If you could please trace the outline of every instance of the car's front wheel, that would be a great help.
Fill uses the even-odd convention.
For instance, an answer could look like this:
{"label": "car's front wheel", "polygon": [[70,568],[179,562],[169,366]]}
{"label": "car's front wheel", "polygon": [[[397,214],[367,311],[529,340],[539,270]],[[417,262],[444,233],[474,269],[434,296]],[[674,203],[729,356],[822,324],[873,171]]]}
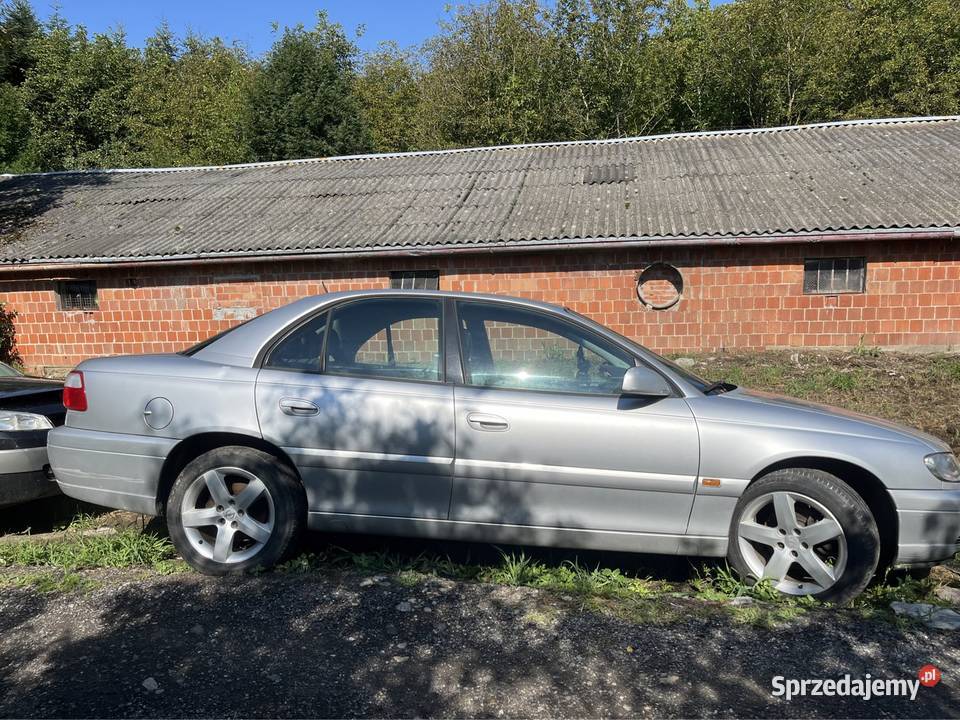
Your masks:
{"label": "car's front wheel", "polygon": [[284,559],[295,546],[305,526],[306,506],[304,490],[293,470],[273,456],[254,448],[231,446],[214,449],[196,458],[183,469],[174,484],[167,501],[167,518],[169,533],[177,550],[191,566],[203,573],[217,575],[235,574],[271,567]]}
{"label": "car's front wheel", "polygon": [[728,560],[742,578],[751,583],[764,580],[783,593],[796,596],[811,595],[822,601],[844,603],[856,597],[869,583],[877,568],[880,549],[879,533],[875,520],[864,500],[848,485],[838,478],[824,471],[801,468],[788,468],[772,472],[750,485],[738,502],[730,529]]}

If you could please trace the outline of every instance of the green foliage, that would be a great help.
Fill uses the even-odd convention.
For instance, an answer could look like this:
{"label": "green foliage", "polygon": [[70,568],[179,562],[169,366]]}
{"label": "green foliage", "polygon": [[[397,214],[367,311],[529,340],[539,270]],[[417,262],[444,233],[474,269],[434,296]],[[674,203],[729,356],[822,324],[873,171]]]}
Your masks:
{"label": "green foliage", "polygon": [[18,87],[34,64],[35,60],[32,44],[40,34],[40,25],[28,1],[24,0],[12,0],[12,2],[0,2],[0,82]]}
{"label": "green foliage", "polygon": [[738,597],[747,597],[766,602],[780,602],[785,598],[766,580],[751,584],[744,583],[727,565],[707,565],[697,570],[697,576],[692,582],[693,587],[702,598],[709,600],[726,600]]}
{"label": "green foliage", "polygon": [[366,126],[370,134],[371,148],[374,152],[402,152],[416,149],[426,144],[421,135],[421,123],[418,117],[421,103],[421,68],[417,65],[412,53],[401,49],[394,43],[386,43],[365,58],[362,70],[357,81],[357,91]]}
{"label": "green foliage", "polygon": [[30,116],[18,88],[8,83],[1,83],[0,88],[0,172],[18,170],[19,159],[24,147],[29,140],[30,134]]}
{"label": "green foliage", "polygon": [[254,80],[248,97],[249,119],[252,146],[257,159],[264,160],[325,156],[356,153],[369,149],[369,140],[361,118],[361,110],[355,89],[356,68],[358,52],[356,45],[346,37],[341,26],[328,20],[325,13],[320,12],[315,29],[308,30],[301,26],[286,29],[270,50]]}
{"label": "green foliage", "polygon": [[170,540],[132,529],[125,529],[110,534],[90,535],[79,532],[69,532],[61,539],[42,541],[32,540],[28,537],[21,541],[0,544],[0,566],[30,566],[49,567],[72,571],[89,568],[126,567],[141,565],[156,566],[164,570],[169,570],[169,562],[176,556]]}
{"label": "green foliage", "polygon": [[86,592],[98,587],[99,583],[74,572],[43,571],[19,575],[0,575],[0,587],[28,588],[44,594],[53,593]]}
{"label": "green foliage", "polygon": [[953,0],[743,0],[713,5],[707,0],[497,0],[452,7],[436,35],[414,49],[386,43],[364,57],[342,28],[320,12],[315,28],[285,27],[263,59],[250,58],[241,48],[217,38],[177,37],[162,25],[143,49],[129,48],[122,33],[92,35],[56,15],[41,27],[27,0],[0,0],[0,170],[17,172],[111,166],[175,166],[621,136],[667,132],[765,126],[883,116],[960,113],[960,4]]}
{"label": "green foliage", "polygon": [[23,96],[32,118],[30,153],[33,164],[40,170],[54,170],[123,165],[130,156],[134,145],[130,120],[136,112],[131,100],[131,92],[138,69],[138,52],[127,47],[123,33],[98,34],[90,38],[83,26],[72,29],[56,16],[33,45],[37,64],[27,75],[22,86]]}
{"label": "green foliage", "polygon": [[16,332],[15,321],[18,314],[15,310],[7,310],[4,303],[0,303],[0,361],[10,364],[19,365],[22,361],[16,345]]}
{"label": "green foliage", "polygon": [[137,140],[135,153],[126,164],[162,166],[225,164],[249,161],[253,158],[244,115],[254,72],[244,52],[240,48],[227,46],[218,38],[206,39],[190,34],[181,42],[164,25],[148,39],[141,64],[131,91],[130,103],[139,110],[131,119],[131,129]]}

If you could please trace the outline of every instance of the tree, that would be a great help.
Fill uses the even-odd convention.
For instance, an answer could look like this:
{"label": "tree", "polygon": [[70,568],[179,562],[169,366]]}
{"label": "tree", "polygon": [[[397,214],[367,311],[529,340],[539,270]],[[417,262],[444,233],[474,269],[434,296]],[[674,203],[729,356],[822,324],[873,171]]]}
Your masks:
{"label": "tree", "polygon": [[371,142],[362,122],[361,109],[355,86],[358,49],[346,36],[341,26],[328,20],[326,14],[320,12],[315,29],[307,30],[302,26],[286,29],[270,50],[253,81],[248,101],[248,112],[251,144],[256,157],[262,161],[356,153],[368,150]]}
{"label": "tree", "polygon": [[364,59],[362,71],[357,82],[357,91],[360,99],[365,124],[370,134],[371,146],[374,152],[390,152],[416,150],[424,147],[421,110],[421,69],[415,61],[411,52],[402,50],[394,43],[386,43]]}
{"label": "tree", "polygon": [[571,66],[572,56],[564,53],[553,31],[549,12],[534,0],[497,0],[488,4],[460,7],[450,21],[442,25],[440,34],[424,45],[429,66],[421,81],[426,143],[434,147],[515,143],[563,139],[577,134],[577,128],[571,126],[568,108],[576,103],[574,89],[563,80],[576,74]]}
{"label": "tree", "polygon": [[35,61],[32,44],[40,34],[40,25],[29,3],[25,0],[14,0],[10,3],[0,2],[0,83],[7,83],[14,86],[19,86]]}
{"label": "tree", "polygon": [[30,117],[19,88],[35,61],[32,46],[40,32],[40,27],[29,3],[24,0],[14,0],[13,2],[0,4],[0,171],[18,171],[30,168],[22,159],[24,148],[29,143],[30,131]]}
{"label": "tree", "polygon": [[20,162],[20,157],[30,134],[30,117],[23,103],[18,89],[12,85],[5,83],[0,85],[0,172],[15,172],[31,169]]}
{"label": "tree", "polygon": [[134,111],[130,129],[136,140],[136,164],[160,166],[223,164],[247,161],[253,158],[243,114],[254,71],[240,48],[226,46],[220,38],[206,39],[190,34],[181,43],[164,24],[146,42],[141,68],[131,89],[130,104]]}
{"label": "tree", "polygon": [[97,34],[90,39],[82,26],[71,29],[60,17],[53,17],[44,33],[32,44],[37,62],[27,75],[22,86],[23,100],[31,115],[31,138],[28,153],[39,170],[52,170],[129,165],[135,146],[129,121],[133,112],[130,95],[139,67],[139,52],[127,47],[123,33]]}

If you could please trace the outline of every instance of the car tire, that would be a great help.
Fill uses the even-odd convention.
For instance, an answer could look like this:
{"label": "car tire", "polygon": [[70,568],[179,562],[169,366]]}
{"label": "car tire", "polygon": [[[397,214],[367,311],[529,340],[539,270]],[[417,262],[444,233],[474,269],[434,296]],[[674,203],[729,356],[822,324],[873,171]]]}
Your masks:
{"label": "car tire", "polygon": [[295,471],[286,463],[263,451],[243,446],[226,446],[206,452],[186,465],[174,483],[166,503],[166,514],[169,534],[177,550],[189,565],[202,573],[212,575],[233,575],[268,569],[288,558],[298,545],[306,524],[306,498],[304,489]]}
{"label": "car tire", "polygon": [[[772,472],[752,483],[742,495],[735,509],[729,535],[728,561],[746,583],[754,583],[764,574],[768,574],[773,585],[788,595],[811,595],[821,601],[845,604],[864,591],[877,570],[880,553],[880,539],[876,522],[867,504],[852,488],[836,476],[821,470],[802,468],[787,468]],[[814,542],[834,531],[837,524],[843,533],[824,541]],[[776,580],[785,566],[787,575]]]}

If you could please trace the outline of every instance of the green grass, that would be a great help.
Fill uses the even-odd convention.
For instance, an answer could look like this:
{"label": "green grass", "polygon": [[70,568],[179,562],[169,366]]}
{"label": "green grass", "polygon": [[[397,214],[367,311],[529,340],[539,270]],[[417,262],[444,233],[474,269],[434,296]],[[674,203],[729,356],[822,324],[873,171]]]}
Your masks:
{"label": "green grass", "polygon": [[[499,563],[487,565],[459,563],[447,557],[423,554],[411,557],[389,552],[357,553],[333,546],[321,553],[303,554],[280,566],[277,572],[294,574],[342,570],[390,577],[401,586],[411,588],[435,578],[537,588],[580,603],[580,607],[599,613],[607,613],[638,623],[669,624],[698,616],[723,614],[735,622],[770,627],[789,622],[814,609],[828,607],[810,598],[791,598],[780,595],[769,583],[745,584],[725,565],[705,562],[695,567],[688,582],[669,582],[628,574],[616,568],[586,566],[572,559],[554,565],[522,553],[502,553]],[[0,546],[0,567],[40,569],[22,574],[8,573],[0,575],[0,587],[30,588],[41,593],[86,591],[99,585],[83,575],[81,571],[99,568],[144,568],[163,575],[191,571],[184,561],[177,557],[169,540],[129,529],[102,536],[68,532],[63,539],[45,542],[28,539]],[[934,596],[935,580],[891,579],[868,588],[852,605],[851,611],[862,617],[898,622],[888,607],[891,601],[942,603]],[[730,604],[730,599],[748,597],[755,601],[745,605]],[[551,617],[530,616],[533,623],[546,626]]]}
{"label": "green grass", "polygon": [[0,575],[0,587],[29,588],[41,593],[56,593],[85,592],[101,586],[98,582],[75,572],[42,571],[40,572],[17,575]]}
{"label": "green grass", "polygon": [[162,571],[169,570],[169,564],[175,557],[175,551],[169,540],[130,529],[102,535],[86,535],[79,533],[67,533],[63,539],[40,541],[27,539],[17,542],[0,544],[0,566],[18,566],[47,567],[70,571],[93,568],[119,568],[143,565],[154,567]]}

